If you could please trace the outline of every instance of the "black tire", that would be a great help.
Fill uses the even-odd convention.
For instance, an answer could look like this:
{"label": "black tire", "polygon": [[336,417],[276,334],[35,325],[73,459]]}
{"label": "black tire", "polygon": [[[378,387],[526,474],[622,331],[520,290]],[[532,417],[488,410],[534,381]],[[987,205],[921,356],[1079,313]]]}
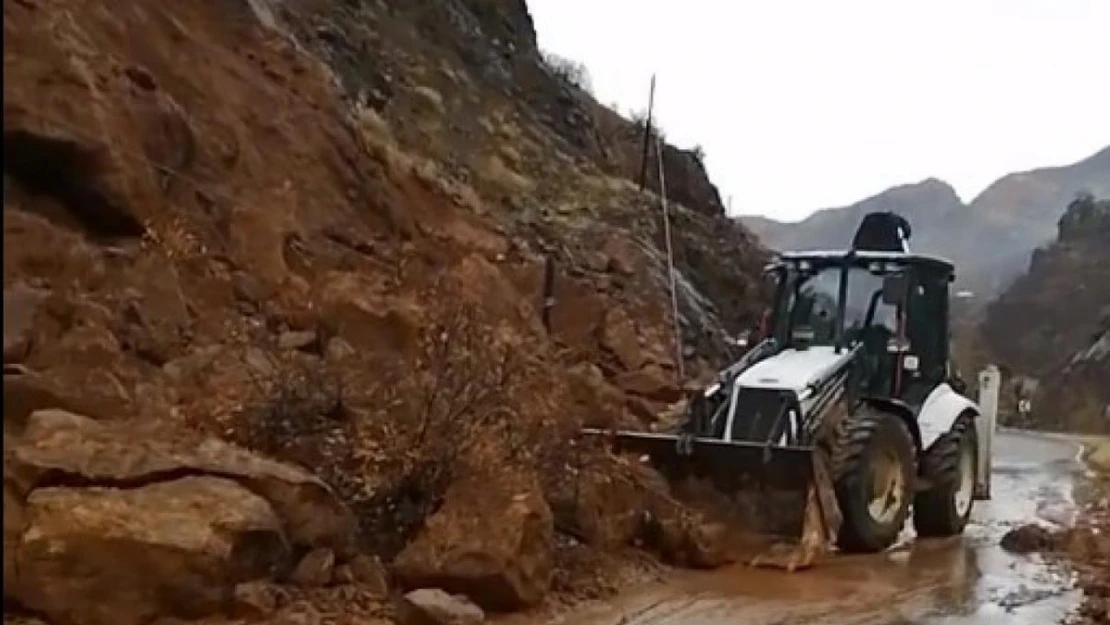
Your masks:
{"label": "black tire", "polygon": [[[928,485],[927,489],[916,495],[913,508],[913,519],[916,532],[920,537],[945,537],[961,534],[970,517],[974,499],[974,491],[978,468],[978,442],[973,415],[963,415],[957,419],[950,431],[942,435],[922,457],[922,478]],[[970,491],[961,492],[961,485],[966,485],[960,459],[966,455],[969,459],[970,477]],[[965,502],[957,501],[957,495],[967,498]]]}
{"label": "black tire", "polygon": [[[838,537],[838,546],[845,552],[870,553],[882,551],[893,544],[905,523],[913,494],[916,471],[916,456],[915,445],[907,426],[898,416],[868,408],[864,408],[844,421],[838,429],[832,463],[832,469],[837,499],[843,518]],[[890,492],[898,498],[878,519],[871,511],[876,473],[889,461],[895,461],[895,465],[881,470],[897,470],[900,475],[900,486],[894,486]]]}

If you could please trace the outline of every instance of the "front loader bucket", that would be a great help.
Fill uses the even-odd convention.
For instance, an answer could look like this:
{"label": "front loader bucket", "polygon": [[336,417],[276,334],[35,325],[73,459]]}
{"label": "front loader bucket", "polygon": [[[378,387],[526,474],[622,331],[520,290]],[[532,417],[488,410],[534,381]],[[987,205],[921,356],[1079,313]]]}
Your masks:
{"label": "front loader bucket", "polygon": [[586,430],[585,436],[605,440],[614,453],[637,455],[651,463],[677,490],[687,483],[708,483],[728,502],[729,514],[742,523],[745,530],[761,538],[762,547],[748,562],[753,565],[784,568],[790,571],[809,567],[825,552],[839,529],[840,515],[827,471],[824,453],[812,447],[791,447],[703,438],[682,438],[672,434]]}

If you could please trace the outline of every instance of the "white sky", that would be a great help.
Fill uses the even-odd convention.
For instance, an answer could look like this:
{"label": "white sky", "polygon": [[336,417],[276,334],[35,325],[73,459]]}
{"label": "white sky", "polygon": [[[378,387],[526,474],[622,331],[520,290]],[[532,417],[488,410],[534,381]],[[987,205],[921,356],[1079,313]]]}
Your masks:
{"label": "white sky", "polygon": [[852,203],[894,185],[935,177],[946,180],[968,201],[998,177],[1010,172],[1077,161],[1110,144],[1110,0],[584,0],[527,0],[542,48],[587,64],[597,98],[622,110],[645,109],[650,75],[657,73],[656,114],[669,140],[686,147],[701,143],[707,154],[707,166],[725,201],[733,195],[733,214],[762,214],[787,221],[803,218],[816,209]]}

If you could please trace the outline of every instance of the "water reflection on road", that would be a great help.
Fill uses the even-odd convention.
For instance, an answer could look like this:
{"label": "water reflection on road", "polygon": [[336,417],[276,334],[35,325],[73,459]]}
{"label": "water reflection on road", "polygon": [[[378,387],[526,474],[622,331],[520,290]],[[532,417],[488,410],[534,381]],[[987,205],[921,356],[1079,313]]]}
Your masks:
{"label": "water reflection on road", "polygon": [[942,540],[916,540],[908,529],[899,544],[882,555],[837,557],[810,571],[793,574],[738,566],[710,573],[690,573],[663,586],[645,589],[604,605],[594,606],[554,621],[568,625],[788,625],[1042,625],[1057,622],[1077,603],[1067,575],[1050,567],[1037,556],[1016,556],[1000,550],[997,542],[1010,527],[1035,520],[1065,524],[1075,512],[1071,494],[1082,468],[1077,459],[1078,445],[1067,440],[1009,431],[996,436],[992,501],[977,502],[972,521],[963,536]]}

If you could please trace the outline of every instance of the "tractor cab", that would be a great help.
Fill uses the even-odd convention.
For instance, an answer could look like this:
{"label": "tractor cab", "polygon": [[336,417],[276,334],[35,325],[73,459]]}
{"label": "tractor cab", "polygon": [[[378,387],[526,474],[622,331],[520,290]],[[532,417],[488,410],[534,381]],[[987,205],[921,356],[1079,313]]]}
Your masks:
{"label": "tractor cab", "polygon": [[826,358],[833,363],[854,353],[858,390],[862,395],[894,399],[913,406],[920,405],[931,390],[948,377],[948,286],[954,276],[953,265],[941,259],[895,251],[852,250],[845,252],[804,252],[783,254],[768,269],[776,291],[767,331],[779,349],[813,353],[812,360]]}

